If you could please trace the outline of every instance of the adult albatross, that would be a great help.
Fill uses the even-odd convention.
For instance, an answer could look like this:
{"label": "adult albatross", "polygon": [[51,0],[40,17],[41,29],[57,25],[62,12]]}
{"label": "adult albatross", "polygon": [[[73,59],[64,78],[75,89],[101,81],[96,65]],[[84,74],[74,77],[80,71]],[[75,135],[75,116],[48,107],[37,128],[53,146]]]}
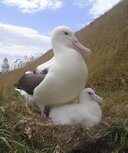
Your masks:
{"label": "adult albatross", "polygon": [[80,93],[83,89],[87,80],[88,74],[88,70],[83,58],[82,57],[81,52],[88,54],[91,52],[89,48],[84,47],[75,36],[74,32],[68,27],[66,26],[58,26],[53,30],[51,38],[52,45],[54,56],[51,60],[46,63],[43,64],[40,70],[39,70],[37,66],[36,72],[43,72],[46,68],[48,72],[46,75],[43,79],[33,90],[33,99],[34,99],[42,114],[44,113],[44,107],[47,106],[64,105],[62,104],[68,103],[78,97]]}

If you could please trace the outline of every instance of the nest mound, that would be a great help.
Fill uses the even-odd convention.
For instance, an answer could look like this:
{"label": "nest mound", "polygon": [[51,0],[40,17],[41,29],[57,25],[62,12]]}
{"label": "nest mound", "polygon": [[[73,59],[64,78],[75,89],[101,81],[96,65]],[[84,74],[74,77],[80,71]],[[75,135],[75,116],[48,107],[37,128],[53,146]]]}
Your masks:
{"label": "nest mound", "polygon": [[34,146],[34,148],[41,149],[51,150],[52,152],[57,153],[63,152],[70,153],[74,153],[79,152],[77,153],[87,152],[87,147],[88,149],[90,145],[94,144],[102,138],[103,134],[103,132],[100,127],[102,126],[106,126],[106,125],[102,123],[97,126],[94,127],[89,129],[86,129],[78,125],[72,126],[53,125],[53,123],[52,123],[38,114],[27,114],[19,118],[19,121],[16,128],[21,134],[22,138],[23,139],[29,144]]}

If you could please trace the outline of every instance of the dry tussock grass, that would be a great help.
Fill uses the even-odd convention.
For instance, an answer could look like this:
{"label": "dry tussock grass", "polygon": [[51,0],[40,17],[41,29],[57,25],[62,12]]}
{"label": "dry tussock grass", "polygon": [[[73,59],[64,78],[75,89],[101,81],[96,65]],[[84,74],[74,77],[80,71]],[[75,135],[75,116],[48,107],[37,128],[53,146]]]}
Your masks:
{"label": "dry tussock grass", "polygon": [[[23,141],[25,144],[24,149],[29,146],[34,148],[40,150],[44,147],[44,152],[50,151],[53,152],[59,147],[59,153],[64,152],[74,153],[75,152],[92,152],[94,148],[98,150],[94,153],[104,152],[108,148],[107,153],[111,152],[112,148],[110,146],[114,144],[110,145],[108,140],[111,134],[105,135],[106,131],[112,128],[114,123],[120,121],[124,122],[128,115],[128,96],[127,92],[128,88],[127,83],[127,73],[125,73],[127,68],[125,67],[127,63],[125,62],[120,63],[118,67],[115,67],[116,64],[108,58],[108,59],[101,57],[99,57],[103,60],[98,59],[98,57],[89,57],[87,61],[88,66],[89,70],[89,79],[87,85],[93,87],[99,95],[100,95],[104,98],[104,102],[102,106],[103,114],[103,118],[101,124],[89,130],[84,129],[78,126],[54,126],[47,120],[41,117],[38,113],[34,112],[34,114],[29,114],[25,106],[25,100],[18,95],[13,89],[13,84],[16,83],[20,76],[27,70],[31,69],[31,70],[35,68],[35,65],[28,66],[24,69],[20,69],[1,76],[0,79],[1,84],[0,84],[3,88],[2,92],[4,103],[3,101],[2,105],[6,105],[6,109],[7,119],[10,123],[12,127],[11,126],[12,135],[14,131],[18,133],[18,137],[17,141]],[[102,148],[98,149],[97,146],[102,144]],[[15,148],[15,143],[13,147],[12,150]],[[111,142],[115,138],[111,138]],[[103,146],[105,142],[106,146]],[[112,62],[108,62],[109,60]]]}

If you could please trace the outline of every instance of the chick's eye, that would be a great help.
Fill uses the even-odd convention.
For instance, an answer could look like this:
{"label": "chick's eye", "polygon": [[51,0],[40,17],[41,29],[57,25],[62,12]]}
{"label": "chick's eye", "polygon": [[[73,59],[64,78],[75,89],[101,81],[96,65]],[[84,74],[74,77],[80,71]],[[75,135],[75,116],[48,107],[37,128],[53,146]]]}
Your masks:
{"label": "chick's eye", "polygon": [[90,95],[92,95],[92,93],[90,92],[87,93]]}
{"label": "chick's eye", "polygon": [[68,32],[64,32],[65,35],[68,35]]}

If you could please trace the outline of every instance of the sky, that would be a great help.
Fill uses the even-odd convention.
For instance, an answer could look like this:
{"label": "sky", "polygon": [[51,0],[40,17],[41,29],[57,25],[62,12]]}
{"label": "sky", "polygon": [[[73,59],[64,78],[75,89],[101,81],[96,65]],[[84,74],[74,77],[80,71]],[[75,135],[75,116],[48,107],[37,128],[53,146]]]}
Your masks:
{"label": "sky", "polygon": [[69,26],[74,32],[79,30],[87,25],[95,19],[103,14],[110,9],[115,5],[122,0],[0,0],[0,66],[3,59],[6,56],[11,64],[18,58],[24,58],[24,56],[31,56],[37,54],[44,53],[51,48],[51,41],[50,36],[52,31],[56,26],[63,25]]}

